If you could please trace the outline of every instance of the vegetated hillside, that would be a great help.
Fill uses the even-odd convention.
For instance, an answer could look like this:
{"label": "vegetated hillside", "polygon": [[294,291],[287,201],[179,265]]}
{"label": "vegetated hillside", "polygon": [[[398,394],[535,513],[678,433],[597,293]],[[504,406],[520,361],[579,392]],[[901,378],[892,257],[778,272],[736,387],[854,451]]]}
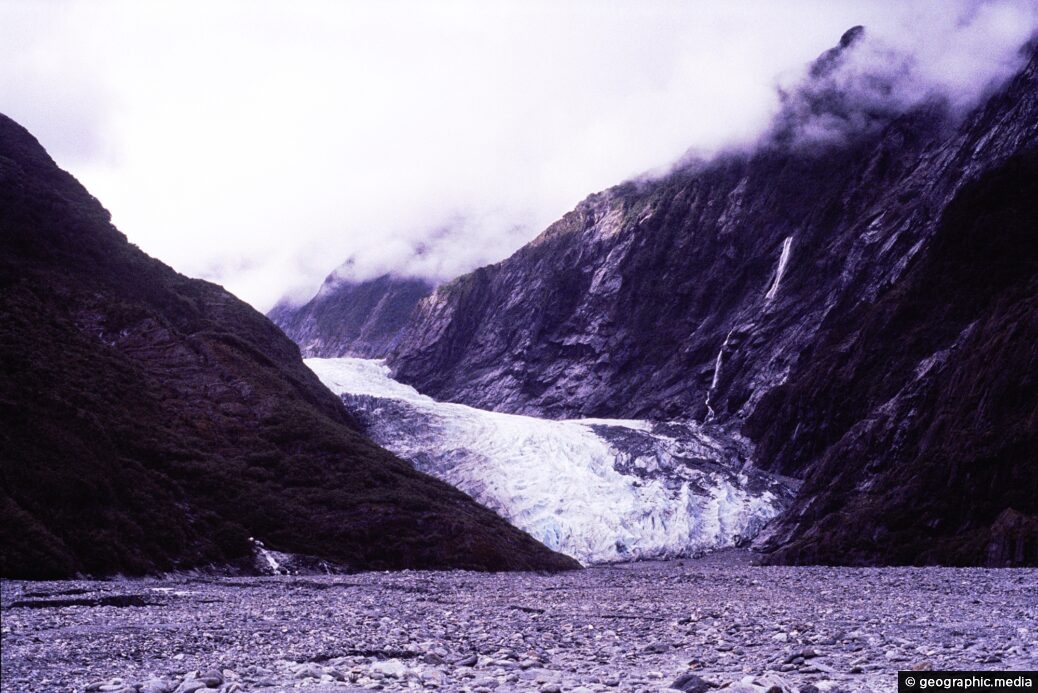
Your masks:
{"label": "vegetated hillside", "polygon": [[78,574],[140,573],[248,562],[251,535],[282,551],[309,555],[352,569],[389,568],[553,569],[575,567],[574,561],[550,551],[462,493],[411,468],[358,433],[340,403],[301,362],[298,348],[264,317],[216,285],[183,277],[131,245],[110,223],[108,213],[69,175],[58,168],[34,138],[10,119],[0,116],[0,547],[0,574],[6,577],[57,578]]}
{"label": "vegetated hillside", "polygon": [[[756,464],[808,480],[770,545],[777,561],[1033,564],[1038,482],[1032,449],[1035,431],[1033,367],[1031,279],[1009,247],[1035,243],[1024,197],[1038,136],[1038,60],[1032,43],[1020,73],[965,116],[935,98],[904,109],[885,103],[882,75],[864,75],[863,85],[839,77],[842,63],[864,37],[856,28],[814,64],[804,84],[790,94],[770,133],[755,150],[686,166],[659,180],[627,183],[590,197],[512,257],[447,283],[422,302],[389,360],[397,378],[434,397],[502,411],[558,417],[591,416],[704,420],[757,442]],[[972,258],[971,277],[987,277],[988,294],[967,282],[955,290],[940,273],[965,279],[967,271],[953,264]],[[921,400],[888,402],[883,397],[908,396],[918,379]],[[961,242],[966,251],[957,256],[945,246]],[[946,357],[957,338],[962,355]],[[946,290],[921,294],[926,283]]]}
{"label": "vegetated hillside", "polygon": [[406,324],[417,303],[432,292],[434,286],[424,279],[397,277],[389,274],[365,281],[342,281],[333,273],[325,281],[318,294],[301,307],[282,302],[268,313],[268,317],[299,345],[304,357],[331,357],[350,356],[366,358],[385,357],[397,344],[401,330]]}

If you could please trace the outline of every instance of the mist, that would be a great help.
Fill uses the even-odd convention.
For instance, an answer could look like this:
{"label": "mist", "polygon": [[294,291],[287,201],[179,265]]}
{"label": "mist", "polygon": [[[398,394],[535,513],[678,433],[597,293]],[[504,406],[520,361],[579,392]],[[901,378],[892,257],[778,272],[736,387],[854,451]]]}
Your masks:
{"label": "mist", "polygon": [[861,25],[846,31],[837,46],[822,54],[790,87],[780,89],[782,108],[765,139],[777,139],[798,146],[836,146],[881,127],[910,110],[925,107],[939,111],[954,125],[1021,68],[1028,55],[1019,48],[1033,36],[1038,5],[1025,6],[990,3],[967,6],[958,14],[919,16],[920,26],[925,26],[926,41],[909,32],[876,35]]}
{"label": "mist", "polygon": [[[0,7],[0,110],[22,123],[111,210],[114,222],[135,244],[184,273],[220,283],[262,311],[284,296],[299,302],[314,294],[325,276],[349,260],[340,276],[357,281],[389,272],[441,281],[507,256],[589,194],[648,171],[662,170],[690,151],[703,158],[733,147],[752,147],[804,94],[808,66],[855,24],[867,28],[824,81],[873,111],[896,113],[938,95],[963,113],[1020,67],[1020,47],[1038,28],[1036,4],[1025,0],[836,3],[814,0],[793,3],[549,2],[312,2],[293,7],[264,2],[160,3],[10,0]],[[796,119],[798,139],[836,142],[859,122],[804,112]]]}

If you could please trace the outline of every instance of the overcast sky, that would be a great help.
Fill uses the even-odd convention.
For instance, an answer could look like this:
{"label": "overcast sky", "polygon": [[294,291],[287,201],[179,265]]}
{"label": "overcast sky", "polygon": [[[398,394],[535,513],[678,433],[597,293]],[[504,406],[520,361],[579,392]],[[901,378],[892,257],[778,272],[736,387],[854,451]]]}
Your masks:
{"label": "overcast sky", "polygon": [[0,0],[0,110],[20,122],[112,212],[114,222],[136,245],[188,275],[217,281],[264,312],[287,293],[301,300],[315,293],[323,277],[349,258],[359,279],[391,271],[444,279],[505,257],[590,193],[673,162],[691,149],[707,157],[722,148],[749,145],[778,109],[777,84],[793,84],[807,64],[854,24],[866,24],[874,56],[890,50],[915,60],[912,88],[946,87],[966,103],[1016,68],[1016,49],[1034,32],[1038,3],[1033,0],[878,2],[819,0],[792,2],[685,1],[345,2]]}

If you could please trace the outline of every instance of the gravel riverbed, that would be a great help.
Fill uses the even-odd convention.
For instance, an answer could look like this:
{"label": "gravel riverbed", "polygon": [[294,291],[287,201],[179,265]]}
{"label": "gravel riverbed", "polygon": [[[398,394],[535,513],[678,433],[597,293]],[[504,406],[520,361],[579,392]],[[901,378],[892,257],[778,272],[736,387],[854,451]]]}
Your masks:
{"label": "gravel riverbed", "polygon": [[1038,570],[1015,569],[755,567],[745,552],[725,551],[702,559],[609,566],[558,575],[411,572],[321,576],[246,578],[172,577],[163,579],[2,583],[2,691],[123,691],[127,693],[269,691],[302,688],[318,691],[403,690],[576,692],[600,691],[723,690],[730,692],[895,691],[897,669],[1035,669],[1038,662]]}

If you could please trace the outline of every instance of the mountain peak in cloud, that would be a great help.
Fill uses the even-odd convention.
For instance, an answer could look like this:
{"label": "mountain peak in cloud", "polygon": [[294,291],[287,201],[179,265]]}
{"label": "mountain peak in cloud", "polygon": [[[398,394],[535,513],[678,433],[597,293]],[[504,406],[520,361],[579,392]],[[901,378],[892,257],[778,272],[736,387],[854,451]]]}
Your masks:
{"label": "mountain peak in cloud", "polygon": [[824,52],[812,63],[809,73],[812,78],[818,78],[829,74],[839,66],[842,62],[847,50],[863,38],[865,34],[865,28],[861,25],[857,25],[844,32],[836,46]]}
{"label": "mountain peak in cloud", "polygon": [[762,142],[781,146],[818,147],[843,144],[872,132],[904,114],[922,109],[939,118],[957,122],[1019,68],[1027,52],[1018,50],[1034,22],[1034,14],[1016,12],[1014,7],[981,4],[969,12],[930,24],[925,37],[918,27],[873,32],[858,24],[845,32],[835,46],[822,53],[793,85],[779,88],[781,108]]}

